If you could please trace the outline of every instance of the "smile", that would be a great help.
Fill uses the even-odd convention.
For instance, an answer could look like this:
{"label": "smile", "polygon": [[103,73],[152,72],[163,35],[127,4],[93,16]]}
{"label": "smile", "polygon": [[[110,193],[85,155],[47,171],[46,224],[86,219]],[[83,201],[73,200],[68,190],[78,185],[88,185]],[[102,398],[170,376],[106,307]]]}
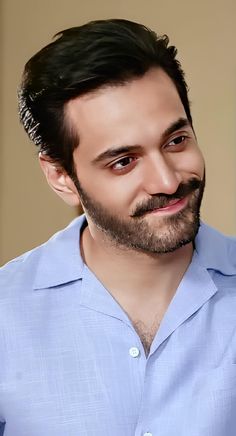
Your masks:
{"label": "smile", "polygon": [[167,206],[151,210],[148,214],[157,214],[161,215],[168,214],[172,214],[176,213],[180,211],[186,207],[188,202],[188,196],[185,197],[180,199],[175,199],[170,201]]}

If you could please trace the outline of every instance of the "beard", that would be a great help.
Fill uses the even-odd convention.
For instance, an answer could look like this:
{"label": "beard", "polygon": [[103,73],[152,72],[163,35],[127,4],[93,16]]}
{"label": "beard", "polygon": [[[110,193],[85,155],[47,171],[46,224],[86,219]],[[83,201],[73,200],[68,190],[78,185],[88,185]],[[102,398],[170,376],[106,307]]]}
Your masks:
{"label": "beard", "polygon": [[[129,218],[125,219],[113,213],[96,200],[91,198],[88,194],[82,187],[77,177],[72,178],[79,194],[81,202],[85,211],[96,226],[109,240],[112,244],[124,249],[130,249],[148,254],[163,254],[172,252],[189,243],[194,241],[200,226],[200,208],[205,185],[205,174],[203,179],[192,178],[185,183],[181,183],[175,193],[170,195],[162,194],[157,194],[137,205]],[[187,196],[189,194],[189,201],[185,208],[175,214],[167,215],[160,217],[154,216],[154,220],[146,215],[153,210],[167,206],[171,200],[179,200]]]}

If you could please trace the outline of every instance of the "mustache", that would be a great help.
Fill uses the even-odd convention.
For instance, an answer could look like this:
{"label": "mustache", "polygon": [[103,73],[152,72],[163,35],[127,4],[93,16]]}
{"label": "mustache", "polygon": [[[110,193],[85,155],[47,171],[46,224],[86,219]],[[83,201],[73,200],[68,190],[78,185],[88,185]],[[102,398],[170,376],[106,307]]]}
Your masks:
{"label": "mustache", "polygon": [[167,206],[171,200],[180,200],[188,195],[192,193],[201,187],[202,181],[195,178],[191,178],[188,182],[179,184],[178,188],[174,194],[159,194],[152,197],[146,201],[141,203],[137,205],[135,210],[130,217],[140,217],[147,213],[156,209],[162,208]]}

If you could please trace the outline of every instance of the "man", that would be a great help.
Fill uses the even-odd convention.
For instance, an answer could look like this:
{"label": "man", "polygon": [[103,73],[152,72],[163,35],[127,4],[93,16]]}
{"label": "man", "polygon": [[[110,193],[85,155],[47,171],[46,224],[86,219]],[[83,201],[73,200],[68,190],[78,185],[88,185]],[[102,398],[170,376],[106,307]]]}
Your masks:
{"label": "man", "polygon": [[6,265],[1,271],[0,334],[0,416],[5,436],[159,436],[236,436],[236,348],[235,343],[236,315],[236,242],[199,222],[199,211],[204,188],[204,163],[193,128],[184,74],[167,37],[160,37],[142,25],[124,20],[108,20],[92,22],[60,33],[57,39],[34,56],[26,65],[19,95],[20,117],[26,130],[39,149],[39,161],[50,186],[65,201],[71,205],[82,204],[85,214],[46,243]]}

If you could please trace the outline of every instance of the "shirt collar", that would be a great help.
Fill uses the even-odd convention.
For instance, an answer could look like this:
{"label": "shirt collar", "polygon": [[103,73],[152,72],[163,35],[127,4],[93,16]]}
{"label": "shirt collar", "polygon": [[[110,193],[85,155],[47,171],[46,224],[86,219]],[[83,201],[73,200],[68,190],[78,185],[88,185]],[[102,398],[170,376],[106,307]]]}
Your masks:
{"label": "shirt collar", "polygon": [[70,225],[63,230],[57,233],[46,243],[39,247],[40,255],[39,261],[34,283],[34,289],[41,289],[50,288],[81,279],[84,264],[80,252],[80,238],[81,230],[86,221],[83,214],[81,217],[77,218],[70,223]]}
{"label": "shirt collar", "polygon": [[[77,218],[65,229],[57,233],[46,243],[39,247],[40,255],[39,262],[34,283],[34,289],[42,289],[54,287],[77,280],[82,279],[82,273],[84,265],[80,251],[80,238],[81,230],[86,223],[86,219],[83,214],[81,217]],[[202,222],[199,231],[195,241],[196,250],[200,264],[207,269],[212,269],[220,272],[225,275],[236,275],[236,238],[226,237],[219,232],[204,224]]]}
{"label": "shirt collar", "polygon": [[207,269],[211,269],[219,272],[224,275],[236,275],[236,238],[226,236],[222,234],[218,231],[214,229],[203,223],[202,222],[199,231],[195,241],[195,245],[196,251],[198,255],[199,261],[203,267]]}

